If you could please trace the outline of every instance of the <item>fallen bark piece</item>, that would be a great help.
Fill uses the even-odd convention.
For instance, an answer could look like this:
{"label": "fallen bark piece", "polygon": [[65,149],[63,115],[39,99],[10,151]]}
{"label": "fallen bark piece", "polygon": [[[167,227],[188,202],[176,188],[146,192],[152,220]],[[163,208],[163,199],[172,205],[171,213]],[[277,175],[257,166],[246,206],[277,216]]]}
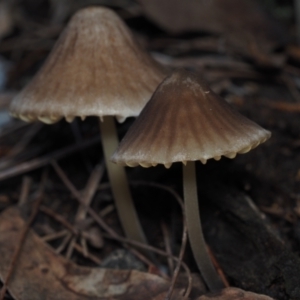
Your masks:
{"label": "fallen bark piece", "polygon": [[[116,299],[121,300],[139,300],[164,299],[169,287],[170,282],[158,276],[133,270],[115,270],[100,268],[91,268],[78,266],[62,257],[58,255],[47,245],[31,230],[28,234],[14,272],[9,284],[9,291],[15,300],[70,300],[91,299],[96,300],[101,299],[112,300]],[[0,279],[3,281],[7,274],[9,266],[18,238],[25,223],[18,208],[12,207],[3,212],[0,216]],[[183,289],[176,289],[174,294],[178,300],[182,300]]]}
{"label": "fallen bark piece", "polygon": [[261,213],[252,200],[243,192],[220,182],[210,183],[204,179],[203,188],[200,193],[200,199],[203,199],[207,205],[212,205],[210,209],[214,210],[218,209],[218,214],[204,214],[204,226],[207,240],[227,277],[233,285],[281,300],[300,299],[299,275],[300,273],[300,261],[299,256],[290,249],[289,246],[282,241],[278,233],[263,213]]}
{"label": "fallen bark piece", "polygon": [[207,295],[204,295],[198,298],[198,300],[271,300],[274,299],[267,296],[254,293],[245,291],[241,289],[235,288],[230,287],[230,288],[223,289],[221,292]]}

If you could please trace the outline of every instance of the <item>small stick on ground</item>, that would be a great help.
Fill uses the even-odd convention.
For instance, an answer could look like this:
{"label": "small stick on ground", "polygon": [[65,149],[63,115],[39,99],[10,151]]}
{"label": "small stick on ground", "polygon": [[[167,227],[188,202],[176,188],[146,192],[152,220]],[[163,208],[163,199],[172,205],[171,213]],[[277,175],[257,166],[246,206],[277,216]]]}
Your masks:
{"label": "small stick on ground", "polygon": [[40,131],[44,124],[42,123],[36,123],[32,125],[22,137],[14,146],[4,157],[0,159],[0,165],[1,169],[5,167],[9,164],[9,159],[15,156],[23,151],[24,149],[31,141],[37,134]]}
{"label": "small stick on ground", "polygon": [[66,258],[69,259],[71,258],[73,252],[74,246],[76,243],[76,237],[73,236],[70,241],[68,241],[69,246],[68,246],[66,254]]}
{"label": "small stick on ground", "polygon": [[84,257],[87,257],[89,254],[87,243],[87,241],[84,236],[81,236],[80,238],[80,242],[83,252]]}
{"label": "small stick on ground", "polygon": [[115,206],[111,204],[109,205],[108,205],[99,212],[99,215],[103,218],[115,210]]}
{"label": "small stick on ground", "polygon": [[[170,300],[175,286],[176,281],[178,277],[181,265],[185,251],[186,246],[188,237],[187,225],[185,220],[185,216],[183,216],[183,227],[182,243],[176,268],[175,269],[172,278],[171,284],[167,294],[165,298],[165,300]],[[192,282],[189,282],[189,284],[187,289],[185,292],[183,300],[189,299],[188,298],[191,291],[192,286]],[[187,279],[190,280],[190,278]]]}
{"label": "small stick on ground", "polygon": [[75,242],[74,248],[85,257],[89,259],[95,263],[95,264],[100,265],[102,261],[97,257],[89,253],[86,254],[88,255],[85,255],[84,250],[81,246],[76,243]]}
{"label": "small stick on ground", "polygon": [[42,238],[41,236],[41,240],[45,242],[49,242],[63,237],[67,235],[68,234],[68,230],[64,230],[57,232],[43,236]]}
{"label": "small stick on ground", "polygon": [[66,247],[71,240],[73,235],[71,233],[67,233],[67,234],[58,248],[56,248],[55,252],[58,254],[60,254]]}
{"label": "small stick on ground", "polygon": [[[172,278],[171,284],[167,294],[165,298],[165,300],[170,300],[175,286],[176,281],[178,277],[182,261],[184,255],[187,242],[188,234],[183,201],[182,199],[175,190],[169,187],[156,183],[152,183],[141,181],[137,181],[133,183],[136,185],[143,185],[155,187],[164,190],[168,192],[176,199],[182,210],[183,218],[183,227],[182,242],[178,260],[177,261],[177,265],[174,271]],[[188,276],[188,286],[184,296],[184,300],[187,299],[191,291],[192,285],[192,278]]]}
{"label": "small stick on ground", "polygon": [[[87,211],[90,215],[101,228],[109,234],[107,237],[108,238],[118,241],[122,243],[127,250],[128,248],[128,244],[147,250],[151,251],[158,254],[166,257],[170,257],[169,254],[162,250],[156,248],[152,246],[148,245],[125,238],[116,233],[112,228],[108,226],[98,214],[90,207],[86,207]],[[79,203],[83,204],[82,198],[80,194],[68,178],[64,172],[54,160],[52,163],[52,165],[55,170],[57,174]],[[186,292],[185,297],[187,297],[192,287],[192,280],[191,273],[189,269],[185,263],[181,260],[181,264],[187,274],[188,280],[188,286]],[[163,186],[165,190],[169,190],[179,202],[180,198],[173,190]],[[177,262],[179,262],[178,258],[172,255],[171,258]]]}
{"label": "small stick on ground", "polygon": [[[162,221],[161,224],[161,228],[163,235],[166,252],[171,255],[172,255],[171,244],[170,240],[170,236],[169,231],[165,222]],[[170,258],[167,259],[169,268],[170,275],[174,270],[174,264],[172,259]]]}
{"label": "small stick on ground", "polygon": [[31,186],[32,182],[32,179],[30,177],[26,176],[24,176],[22,180],[22,184],[21,191],[18,202],[18,206],[20,207],[26,203],[27,201]]}
{"label": "small stick on ground", "polygon": [[145,256],[139,252],[139,251],[132,247],[126,247],[131,253],[141,261],[145,263],[148,267],[148,269],[153,269],[157,270],[157,271],[161,276],[162,277],[169,280],[169,276],[168,276],[162,272],[160,272],[156,266],[155,266],[151,260],[150,260]]}
{"label": "small stick on ground", "polygon": [[[124,247],[128,249],[128,244],[144,249],[148,250],[163,256],[170,257],[181,265],[182,265],[184,269],[187,274],[188,280],[188,286],[184,297],[187,299],[189,295],[192,288],[192,278],[190,270],[186,264],[178,258],[174,256],[171,256],[166,252],[149,245],[134,241],[135,240],[130,240],[121,236],[115,232],[112,228],[108,226],[98,214],[90,207],[86,207],[86,210],[99,226],[109,234],[107,237],[123,243]],[[77,200],[83,205],[84,205],[80,194],[61,168],[55,161],[52,161],[52,165],[57,174],[66,186]],[[179,195],[172,189],[159,184],[153,184],[152,186],[159,187],[170,192],[175,198],[178,202],[181,207],[183,212],[184,212],[183,206],[183,202]]]}
{"label": "small stick on ground", "polygon": [[273,102],[265,104],[267,106],[273,109],[274,109],[287,112],[296,113],[300,113],[300,103],[298,102],[290,102],[276,101],[278,102]]}
{"label": "small stick on ground", "polygon": [[0,181],[11,178],[18,175],[37,169],[47,165],[53,160],[61,158],[71,154],[77,151],[87,148],[96,144],[100,142],[100,138],[98,137],[86,141],[79,145],[72,145],[51,153],[47,155],[34,159],[30,161],[24,162],[17,165],[9,168],[0,172]]}
{"label": "small stick on ground", "polygon": [[0,140],[10,135],[14,134],[14,132],[18,130],[23,128],[28,127],[32,124],[28,123],[27,123],[20,121],[14,121],[13,125],[8,127],[8,128],[0,132]]}
{"label": "small stick on ground", "polygon": [[75,227],[64,218],[60,215],[58,214],[54,211],[50,209],[45,206],[40,206],[40,211],[46,214],[60,223],[69,230],[72,234],[77,235],[79,234],[78,230],[74,228]]}
{"label": "small stick on ground", "polygon": [[34,220],[38,212],[39,208],[39,206],[43,198],[44,191],[46,182],[48,177],[48,175],[47,171],[45,171],[42,176],[42,178],[38,192],[37,191],[35,202],[33,207],[32,212],[22,231],[21,231],[19,240],[17,244],[17,246],[12,256],[12,259],[9,266],[8,272],[5,279],[4,278],[3,286],[0,293],[0,300],[4,300],[5,294],[8,287],[9,282],[12,276],[18,260],[20,254],[26,238],[27,234],[30,229],[30,227]]}
{"label": "small stick on ground", "polygon": [[87,214],[86,207],[87,206],[89,206],[97,190],[99,183],[101,180],[103,176],[104,172],[104,163],[100,164],[102,165],[97,165],[91,174],[89,179],[85,188],[83,197],[82,197],[84,205],[80,205],[80,206],[75,217],[75,224],[78,224],[77,225],[85,219]]}
{"label": "small stick on ground", "polygon": [[[102,165],[97,165],[94,169],[89,178],[84,191],[82,198],[84,205],[80,205],[78,209],[77,213],[75,217],[75,228],[79,228],[81,223],[85,220],[87,214],[86,207],[90,206],[92,199],[93,199],[98,187],[99,183],[101,180],[103,176],[104,172],[104,163],[100,164]],[[66,256],[68,259],[71,258],[73,251],[74,246],[76,242],[77,236],[73,237],[69,245]],[[81,237],[82,240],[85,237]],[[87,248],[83,248],[86,249],[87,252]]]}
{"label": "small stick on ground", "polygon": [[211,249],[208,245],[206,245],[207,249],[208,252],[210,256],[214,266],[222,281],[225,287],[230,287],[230,285],[223,271],[216,258]]}

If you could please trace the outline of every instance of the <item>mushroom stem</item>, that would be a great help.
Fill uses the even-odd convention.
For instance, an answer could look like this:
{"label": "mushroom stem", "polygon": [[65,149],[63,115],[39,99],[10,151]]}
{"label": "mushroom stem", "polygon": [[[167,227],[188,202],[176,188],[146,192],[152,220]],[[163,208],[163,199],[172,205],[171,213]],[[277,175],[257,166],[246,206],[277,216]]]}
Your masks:
{"label": "mushroom stem", "polygon": [[114,117],[110,116],[105,117],[102,123],[100,119],[100,128],[102,139],[102,144],[106,166],[110,183],[118,214],[125,233],[127,237],[138,242],[147,243],[147,241],[139,221],[132,198],[124,167],[111,163],[110,158],[118,146],[119,143],[117,133]]}
{"label": "mushroom stem", "polygon": [[217,291],[225,287],[224,286],[211,261],[210,257],[207,250],[202,230],[200,216],[198,201],[197,190],[195,163],[194,161],[189,161],[183,168],[183,182],[184,190],[185,212],[187,220],[188,231],[190,243],[195,260],[203,278],[211,291]]}

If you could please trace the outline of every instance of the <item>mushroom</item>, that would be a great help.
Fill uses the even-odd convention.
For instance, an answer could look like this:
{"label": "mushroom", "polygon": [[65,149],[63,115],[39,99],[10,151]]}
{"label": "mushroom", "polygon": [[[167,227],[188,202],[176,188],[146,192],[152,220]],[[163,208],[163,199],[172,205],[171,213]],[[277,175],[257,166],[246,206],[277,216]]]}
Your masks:
{"label": "mushroom", "polygon": [[137,116],[151,96],[156,87],[165,77],[164,70],[137,44],[128,28],[124,23],[112,10],[101,7],[89,7],[79,11],[74,15],[65,29],[61,34],[53,49],[42,67],[33,79],[12,101],[10,109],[12,115],[28,122],[39,120],[48,124],[54,123],[64,118],[70,123],[77,115],[83,120],[88,116],[98,116],[101,120],[100,124],[104,154],[109,178],[118,211],[125,233],[129,238],[142,242],[146,241],[138,220],[130,192],[124,168],[117,166],[108,160],[118,145],[118,141],[114,118],[115,116],[119,122],[123,121],[128,117]]}
{"label": "mushroom", "polygon": [[188,230],[191,247],[197,264],[204,279],[209,288],[214,291],[222,288],[223,285],[212,264],[207,251],[202,231],[198,203],[195,165],[195,161],[200,161],[204,164],[211,158],[218,160],[223,156],[233,159],[237,153],[246,153],[268,139],[271,133],[245,117],[232,108],[229,104],[213,92],[199,75],[179,69],[166,78],[159,86],[123,139],[112,157],[112,161],[120,165],[148,167],[163,163],[167,169],[175,162],[181,162],[185,165],[183,169],[183,187]]}

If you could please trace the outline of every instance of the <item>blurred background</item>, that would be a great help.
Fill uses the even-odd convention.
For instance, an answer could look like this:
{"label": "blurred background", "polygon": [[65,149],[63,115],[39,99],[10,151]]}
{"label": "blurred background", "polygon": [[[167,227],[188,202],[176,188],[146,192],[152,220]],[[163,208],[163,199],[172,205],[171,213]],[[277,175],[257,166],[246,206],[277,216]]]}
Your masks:
{"label": "blurred background", "polygon": [[[139,40],[147,49],[155,54],[158,60],[171,64],[170,59],[180,57],[193,57],[200,54],[212,56],[219,60],[224,60],[225,55],[239,57],[242,61],[251,60],[258,65],[266,66],[280,65],[284,59],[281,55],[288,42],[296,44],[300,35],[297,30],[297,1],[279,0],[247,1],[230,0],[226,1],[216,0],[211,1],[191,0],[186,1],[156,0],[151,1],[141,0],[114,0],[108,1],[84,0],[0,0],[0,90],[17,90],[23,87],[37,69],[51,49],[58,36],[71,16],[80,8],[92,5],[98,5],[107,6],[115,10],[125,21],[133,31]],[[187,63],[181,60],[171,62],[180,65]],[[209,61],[197,63],[209,64]]]}

